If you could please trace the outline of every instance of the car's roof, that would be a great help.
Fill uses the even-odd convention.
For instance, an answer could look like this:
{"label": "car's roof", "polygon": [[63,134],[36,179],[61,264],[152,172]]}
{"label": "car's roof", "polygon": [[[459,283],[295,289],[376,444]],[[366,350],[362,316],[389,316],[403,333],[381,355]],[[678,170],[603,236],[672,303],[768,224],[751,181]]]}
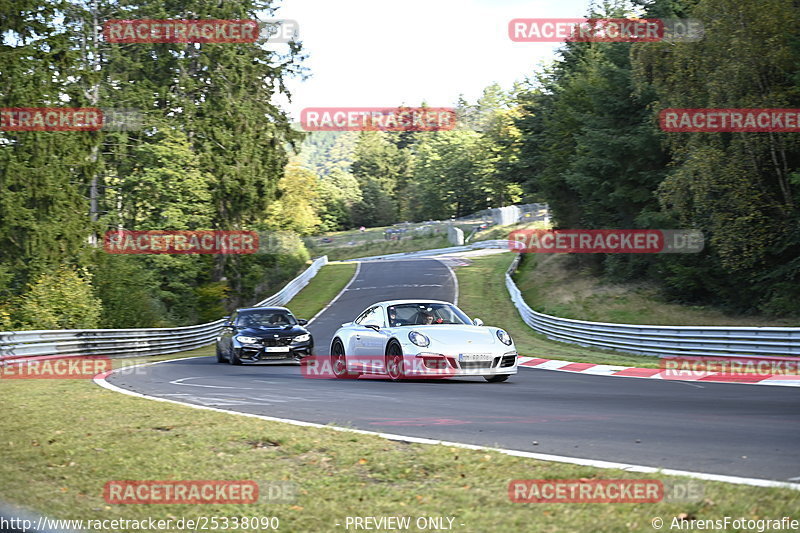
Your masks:
{"label": "car's roof", "polygon": [[290,312],[288,308],[276,306],[271,306],[269,307],[252,307],[240,308],[236,309],[236,312],[259,311],[283,311]]}
{"label": "car's roof", "polygon": [[412,304],[424,304],[431,303],[438,304],[455,305],[450,302],[437,300],[423,299],[404,299],[400,300],[393,300],[378,302],[377,305],[387,306],[391,305]]}

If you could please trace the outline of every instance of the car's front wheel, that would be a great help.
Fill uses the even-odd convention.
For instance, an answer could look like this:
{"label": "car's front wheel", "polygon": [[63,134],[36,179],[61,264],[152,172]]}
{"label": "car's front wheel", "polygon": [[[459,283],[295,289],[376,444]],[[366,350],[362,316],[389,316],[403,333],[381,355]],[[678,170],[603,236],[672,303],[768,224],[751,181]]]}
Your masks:
{"label": "car's front wheel", "polygon": [[361,374],[350,372],[347,367],[347,361],[343,344],[339,339],[336,339],[331,346],[331,366],[333,374],[337,379],[356,379]]}
{"label": "car's front wheel", "polygon": [[510,375],[511,374],[507,374],[503,375],[500,375],[484,376],[485,380],[490,383],[496,383],[503,382],[509,379]]}
{"label": "car's front wheel", "polygon": [[242,362],[237,353],[235,349],[231,348],[228,359],[231,365],[242,365]]}
{"label": "car's front wheel", "polygon": [[405,376],[404,359],[401,346],[395,342],[393,342],[387,347],[386,360],[386,365],[387,373],[392,381],[397,381],[402,380]]}
{"label": "car's front wheel", "polygon": [[226,363],[227,361],[224,357],[220,348],[218,344],[216,347],[216,362],[219,363]]}

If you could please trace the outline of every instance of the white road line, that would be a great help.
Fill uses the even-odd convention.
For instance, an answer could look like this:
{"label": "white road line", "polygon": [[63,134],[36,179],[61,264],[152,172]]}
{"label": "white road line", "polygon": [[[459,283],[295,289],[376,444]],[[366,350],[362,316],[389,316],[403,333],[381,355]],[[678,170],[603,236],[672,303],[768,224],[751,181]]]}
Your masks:
{"label": "white road line", "polygon": [[449,265],[447,261],[443,260],[437,260],[445,266],[448,270],[450,274],[453,281],[454,287],[454,295],[453,304],[457,306],[459,297],[459,287],[458,280],[453,268]]}
{"label": "white road line", "polygon": [[353,291],[372,290],[382,290],[396,288],[415,288],[438,287],[444,287],[440,284],[397,284],[395,285],[369,286],[365,287],[358,287],[347,290]]}
{"label": "white road line", "polygon": [[199,377],[189,377],[177,379],[169,382],[171,384],[176,385],[198,387],[207,388],[224,389],[247,390],[257,390],[247,387],[234,387],[226,386],[204,385],[197,384],[191,383],[182,383],[187,380],[204,379],[209,376],[201,376]]}
{"label": "white road line", "polygon": [[309,320],[308,319],[307,325],[309,325],[329,308],[347,291],[351,284],[353,284],[360,272],[361,266],[361,262],[357,262],[357,267],[351,279],[343,289],[322,309]]}
{"label": "white road line", "polygon": [[358,434],[371,435],[390,440],[432,445],[440,445],[465,449],[488,451],[492,451],[512,456],[554,462],[566,463],[608,469],[621,469],[629,472],[652,473],[675,476],[681,476],[711,481],[762,487],[776,487],[800,490],[800,483],[792,483],[761,479],[670,469],[662,469],[648,466],[579,458],[506,449],[394,434],[328,425],[289,419],[246,413],[187,403],[139,393],[124,389],[110,383],[103,377],[94,377],[94,383],[108,390],[132,396],[199,409],[276,422],[280,422],[303,427],[311,427]]}

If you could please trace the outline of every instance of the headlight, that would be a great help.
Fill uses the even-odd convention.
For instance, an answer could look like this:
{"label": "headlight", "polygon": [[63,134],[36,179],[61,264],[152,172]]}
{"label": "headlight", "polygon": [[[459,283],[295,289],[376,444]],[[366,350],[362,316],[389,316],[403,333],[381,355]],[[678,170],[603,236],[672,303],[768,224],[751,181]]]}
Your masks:
{"label": "headlight", "polygon": [[502,329],[498,329],[496,333],[496,334],[498,338],[503,344],[511,346],[510,345],[512,344],[512,340],[509,334],[503,330]]}
{"label": "headlight", "polygon": [[430,342],[429,338],[424,335],[420,333],[415,331],[411,331],[408,335],[409,340],[414,344],[421,347],[425,347],[429,346]]}
{"label": "headlight", "polygon": [[236,336],[235,339],[239,342],[245,344],[256,344],[259,342],[259,338],[246,336]]}
{"label": "headlight", "polygon": [[307,334],[302,334],[293,338],[293,342],[297,343],[309,341],[311,337],[310,334],[306,333]]}

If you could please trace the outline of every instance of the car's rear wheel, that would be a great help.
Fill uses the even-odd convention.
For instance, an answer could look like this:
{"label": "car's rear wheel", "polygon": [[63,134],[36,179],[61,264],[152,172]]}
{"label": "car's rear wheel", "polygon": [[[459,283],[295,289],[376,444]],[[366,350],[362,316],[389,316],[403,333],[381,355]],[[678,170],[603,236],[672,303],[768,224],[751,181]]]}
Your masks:
{"label": "car's rear wheel", "polygon": [[386,355],[386,365],[387,373],[392,381],[398,381],[404,378],[405,376],[404,360],[401,346],[395,342],[391,342],[387,348]]}
{"label": "car's rear wheel", "polygon": [[485,380],[490,383],[497,383],[506,381],[510,376],[510,374],[506,374],[504,375],[500,375],[484,376]]}
{"label": "car's rear wheel", "polygon": [[338,379],[354,379],[356,378],[361,374],[349,372],[347,366],[347,361],[343,344],[338,338],[332,343],[331,350],[331,366],[334,376]]}
{"label": "car's rear wheel", "polygon": [[219,363],[226,363],[227,361],[222,354],[222,351],[221,351],[219,346],[217,344],[216,349],[216,362]]}

